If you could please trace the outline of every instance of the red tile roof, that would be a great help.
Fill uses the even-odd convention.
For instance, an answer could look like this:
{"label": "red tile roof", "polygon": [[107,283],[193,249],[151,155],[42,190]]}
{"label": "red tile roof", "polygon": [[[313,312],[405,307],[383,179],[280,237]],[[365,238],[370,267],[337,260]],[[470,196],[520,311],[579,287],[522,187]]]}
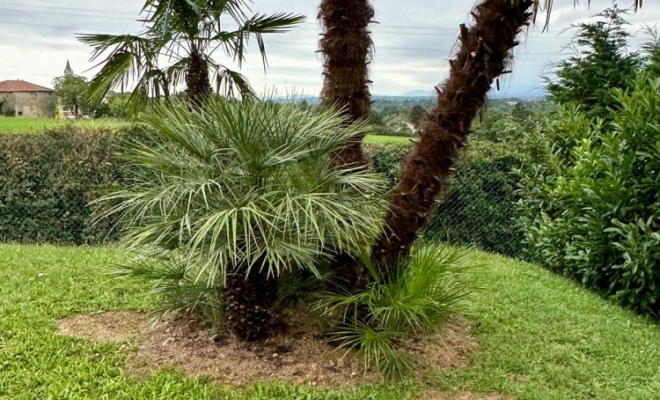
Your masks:
{"label": "red tile roof", "polygon": [[0,82],[0,93],[7,92],[52,92],[53,90],[48,88],[33,84],[25,81],[13,80],[8,80]]}

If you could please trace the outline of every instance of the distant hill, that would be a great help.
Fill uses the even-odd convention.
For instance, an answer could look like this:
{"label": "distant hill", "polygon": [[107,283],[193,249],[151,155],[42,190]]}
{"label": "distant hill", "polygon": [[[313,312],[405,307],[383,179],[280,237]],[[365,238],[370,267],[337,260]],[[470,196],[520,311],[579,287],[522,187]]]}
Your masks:
{"label": "distant hill", "polygon": [[414,90],[401,95],[401,97],[420,97],[427,98],[435,96],[435,91],[418,90]]}

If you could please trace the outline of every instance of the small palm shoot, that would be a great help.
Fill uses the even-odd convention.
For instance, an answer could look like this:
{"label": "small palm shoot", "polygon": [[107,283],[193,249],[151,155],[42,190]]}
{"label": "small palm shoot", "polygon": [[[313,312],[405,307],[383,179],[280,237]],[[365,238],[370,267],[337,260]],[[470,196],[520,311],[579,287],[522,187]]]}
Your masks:
{"label": "small palm shoot", "polygon": [[256,102],[243,103],[219,98],[210,100],[203,109],[189,107],[181,102],[153,107],[142,119],[155,133],[154,144],[127,143],[128,158],[139,171],[132,186],[101,199],[117,204],[104,215],[120,214],[127,229],[125,240],[129,250],[149,254],[155,249],[184,259],[178,277],[190,277],[221,293],[228,328],[242,339],[255,340],[267,337],[275,327],[274,305],[277,299],[278,278],[284,271],[307,270],[318,276],[316,265],[329,259],[337,252],[355,253],[372,240],[379,228],[385,206],[382,195],[386,187],[381,178],[362,168],[346,169],[338,167],[334,156],[346,141],[369,128],[361,123],[346,127],[344,117],[335,110],[304,110],[291,105]]}
{"label": "small palm shoot", "polygon": [[354,294],[327,294],[317,303],[316,308],[325,317],[336,322],[337,328],[329,332],[330,341],[342,348],[357,350],[362,357],[365,368],[375,367],[387,378],[405,378],[414,374],[415,360],[399,346],[402,342],[414,336],[431,334],[437,330],[457,308],[461,301],[468,293],[468,286],[460,277],[471,264],[466,251],[437,244],[417,247],[410,258],[400,263],[393,278],[385,282],[368,255],[362,258],[373,279],[364,292]]}

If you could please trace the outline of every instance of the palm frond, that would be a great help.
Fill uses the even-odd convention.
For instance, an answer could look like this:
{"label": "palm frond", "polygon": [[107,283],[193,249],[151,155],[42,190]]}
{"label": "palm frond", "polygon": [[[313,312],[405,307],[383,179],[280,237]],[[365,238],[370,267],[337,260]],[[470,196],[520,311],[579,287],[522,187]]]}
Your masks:
{"label": "palm frond", "polygon": [[[532,17],[534,22],[536,22],[539,14],[542,12],[545,12],[546,18],[544,26],[544,30],[549,27],[550,19],[554,3],[554,0],[533,0],[532,9]],[[643,5],[643,0],[632,0],[632,7],[636,13]],[[574,6],[578,6],[579,2],[578,0],[574,0]],[[591,0],[587,0],[588,6],[591,4]]]}
{"label": "palm frond", "polygon": [[93,47],[91,61],[95,61],[108,51],[111,52],[102,63],[103,67],[95,76],[90,83],[89,95],[93,99],[100,100],[111,89],[124,81],[133,79],[142,80],[144,72],[155,68],[161,43],[148,40],[142,37],[131,35],[77,35],[80,41]]}
{"label": "palm frond", "polygon": [[256,99],[258,96],[249,83],[248,79],[244,75],[223,66],[219,66],[215,71],[215,75],[214,77],[216,93],[221,94],[228,98],[235,98],[238,96],[245,100]]}
{"label": "palm frond", "polygon": [[318,275],[315,267],[320,259],[329,259],[338,248],[356,252],[372,239],[378,231],[385,206],[383,198],[385,187],[379,177],[362,169],[343,170],[334,163],[333,153],[344,144],[346,137],[368,127],[359,124],[353,130],[344,128],[344,117],[336,111],[301,110],[295,106],[256,102],[245,103],[219,98],[211,100],[203,110],[190,110],[186,104],[173,100],[166,105],[154,105],[141,119],[157,133],[156,144],[128,144],[127,153],[130,161],[138,166],[135,183],[126,189],[104,198],[116,205],[107,212],[121,215],[128,230],[126,240],[129,248],[158,247],[167,250],[177,248],[189,255],[196,266],[197,275],[212,283],[225,278],[227,272],[237,267],[250,273],[255,267],[267,275],[278,275],[287,270],[307,269]]}
{"label": "palm frond", "polygon": [[269,16],[257,14],[245,22],[234,37],[234,58],[240,67],[245,59],[247,38],[254,35],[257,41],[263,64],[265,70],[267,67],[267,59],[265,45],[263,38],[263,34],[274,33],[283,33],[305,21],[306,17],[289,13],[280,13]]}
{"label": "palm frond", "polygon": [[331,340],[343,347],[358,350],[364,361],[365,367],[375,366],[388,377],[405,377],[413,372],[410,356],[399,348],[400,342],[419,334],[432,333],[440,327],[468,293],[467,283],[460,277],[466,268],[475,268],[475,262],[465,250],[435,244],[414,248],[410,259],[402,260],[395,273],[386,281],[374,265],[370,254],[363,254],[362,262],[373,277],[372,283],[364,291],[357,293],[324,294],[314,307],[325,317],[337,322],[339,327],[329,333]]}

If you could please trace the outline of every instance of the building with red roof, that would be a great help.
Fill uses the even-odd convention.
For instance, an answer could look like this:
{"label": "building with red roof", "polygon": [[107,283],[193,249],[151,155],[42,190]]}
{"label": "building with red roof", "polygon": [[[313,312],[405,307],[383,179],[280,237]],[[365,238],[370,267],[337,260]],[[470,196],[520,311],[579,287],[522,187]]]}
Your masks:
{"label": "building with red roof", "polygon": [[9,80],[0,82],[0,112],[5,115],[13,115],[31,117],[42,117],[51,116],[52,112],[51,108],[53,90],[45,87],[21,80]]}

